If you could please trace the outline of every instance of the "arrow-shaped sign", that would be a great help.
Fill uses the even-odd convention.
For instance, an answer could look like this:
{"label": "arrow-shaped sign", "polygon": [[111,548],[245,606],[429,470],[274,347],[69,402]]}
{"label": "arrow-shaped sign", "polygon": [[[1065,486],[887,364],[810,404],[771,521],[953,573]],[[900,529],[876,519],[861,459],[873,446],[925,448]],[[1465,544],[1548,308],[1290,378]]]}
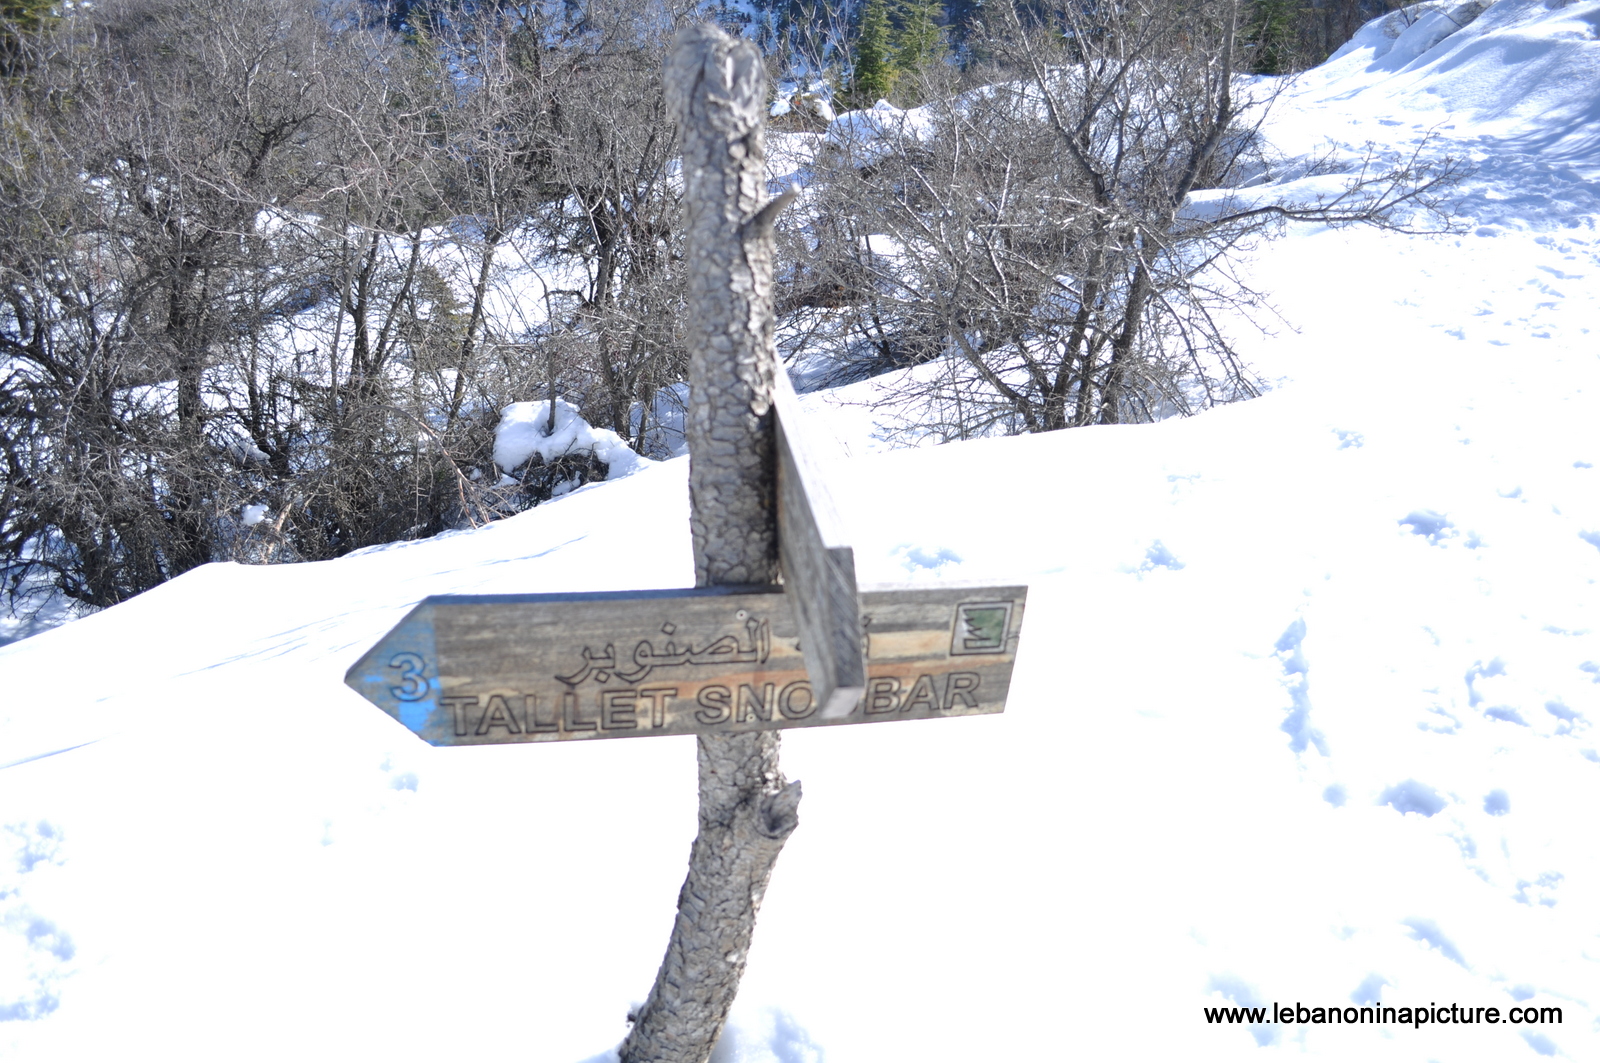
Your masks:
{"label": "arrow-shaped sign", "polygon": [[740,731],[996,713],[1004,709],[1025,603],[1026,587],[937,587],[863,592],[861,598],[866,674],[859,698],[823,701],[815,696],[793,611],[786,595],[774,587],[553,595],[447,596],[427,598],[349,670],[345,682],[433,745],[457,745]]}

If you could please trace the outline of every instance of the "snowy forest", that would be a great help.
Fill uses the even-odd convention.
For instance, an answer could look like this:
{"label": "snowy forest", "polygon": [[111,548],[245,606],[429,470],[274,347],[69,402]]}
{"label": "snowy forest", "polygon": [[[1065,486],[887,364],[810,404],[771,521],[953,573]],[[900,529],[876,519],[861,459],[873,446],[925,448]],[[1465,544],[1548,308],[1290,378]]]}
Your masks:
{"label": "snowy forest", "polygon": [[773,189],[806,193],[780,220],[779,347],[803,387],[835,385],[924,364],[907,432],[932,441],[1160,419],[1259,394],[1259,382],[1216,317],[1257,301],[1228,271],[1239,248],[1290,216],[1447,228],[1429,211],[1452,166],[1377,165],[1317,202],[1218,204],[1185,212],[1192,193],[1260,184],[1274,165],[1255,130],[1272,103],[1271,76],[1321,60],[1374,12],[1350,1],[1298,7],[1286,0],[1067,6],[905,2],[707,5],[661,0],[564,4],[119,0],[77,5],[8,0],[3,21],[0,250],[0,560],[10,609],[23,613],[42,601],[108,607],[209,561],[311,561],[502,517],[613,471],[591,448],[545,448],[509,469],[494,460],[500,412],[516,402],[544,402],[551,436],[560,409],[647,458],[672,456],[683,399],[682,260],[674,138],[660,99],[663,55],[677,28],[708,15],[760,42],[771,68]]}

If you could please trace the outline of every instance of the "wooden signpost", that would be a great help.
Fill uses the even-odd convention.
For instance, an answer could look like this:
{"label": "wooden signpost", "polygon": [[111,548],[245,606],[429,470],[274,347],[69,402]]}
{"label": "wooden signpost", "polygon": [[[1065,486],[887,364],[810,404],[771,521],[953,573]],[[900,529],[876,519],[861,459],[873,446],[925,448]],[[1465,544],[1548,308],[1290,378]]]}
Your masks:
{"label": "wooden signpost", "polygon": [[806,448],[798,400],[781,369],[777,375],[779,539],[783,585],[547,595],[434,596],[423,601],[348,671],[345,683],[433,745],[470,745],[679,734],[705,734],[997,713],[1003,710],[1025,605],[1026,587],[924,587],[858,592],[851,549],[815,456]]}
{"label": "wooden signpost", "polygon": [[849,660],[866,660],[866,679],[853,698],[820,699],[790,596],[775,588],[730,588],[628,593],[432,597],[423,602],[350,669],[345,682],[433,745],[465,745],[731,732],[997,713],[1004,708],[1025,602],[1026,587],[914,588],[865,592],[859,606],[867,633]]}
{"label": "wooden signpost", "polygon": [[922,587],[858,592],[854,561],[793,391],[774,354],[772,293],[773,219],[791,197],[767,198],[764,161],[765,68],[756,49],[705,23],[680,32],[664,73],[668,104],[682,140],[689,304],[690,406],[686,420],[697,589],[622,593],[428,597],[349,670],[345,682],[431,744],[444,746],[696,734],[700,821],[673,929],[656,981],[617,1052],[622,1063],[705,1063],[720,1035],[748,956],[755,916],[778,854],[796,825],[801,786],[780,771],[776,729],[998,713],[1004,708],[1025,607],[1025,587]]}
{"label": "wooden signpost", "polygon": [[549,595],[434,596],[423,601],[347,672],[346,683],[432,745],[469,745],[682,734],[707,734],[999,713],[1004,707],[1025,604],[1026,587],[920,587],[858,593],[853,556],[817,459],[804,442],[803,415],[786,373],[777,371],[774,400],[778,426],[778,531],[783,585]]}

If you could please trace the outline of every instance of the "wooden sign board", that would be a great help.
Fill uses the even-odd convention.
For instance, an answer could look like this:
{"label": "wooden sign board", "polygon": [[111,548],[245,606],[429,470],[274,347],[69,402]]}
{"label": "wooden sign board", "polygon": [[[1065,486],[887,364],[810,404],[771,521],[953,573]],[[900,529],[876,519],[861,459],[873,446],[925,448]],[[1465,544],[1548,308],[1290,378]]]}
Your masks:
{"label": "wooden sign board", "polygon": [[912,588],[861,594],[867,674],[862,695],[850,703],[820,702],[814,695],[789,599],[778,588],[734,588],[564,595],[446,596],[427,598],[347,672],[346,683],[432,745],[463,745],[742,731],[998,713],[1004,709],[1025,604],[1026,587]]}
{"label": "wooden sign board", "polygon": [[784,585],[800,636],[808,674],[823,715],[846,713],[863,695],[866,682],[861,605],[858,595],[852,549],[846,542],[841,522],[812,449],[804,444],[805,418],[786,372],[779,366],[774,385],[778,459],[777,475],[779,542]]}

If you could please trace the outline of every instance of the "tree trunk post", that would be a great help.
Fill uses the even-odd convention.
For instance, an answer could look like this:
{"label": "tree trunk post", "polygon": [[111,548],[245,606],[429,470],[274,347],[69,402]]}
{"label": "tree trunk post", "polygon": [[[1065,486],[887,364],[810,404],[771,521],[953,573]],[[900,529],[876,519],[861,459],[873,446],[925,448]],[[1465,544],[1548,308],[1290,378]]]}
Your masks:
{"label": "tree trunk post", "polygon": [[[764,151],[765,75],[757,48],[708,24],[689,27],[676,40],[666,68],[665,91],[683,143],[683,180],[689,263],[690,404],[687,427],[690,456],[691,526],[698,586],[777,582],[776,467],[772,390],[776,365],[772,292],[772,217],[778,204],[766,202]],[[759,906],[778,855],[796,824],[801,784],[785,782],[778,763],[778,731],[698,737],[699,825],[670,940],[655,982],[619,1051],[622,1063],[705,1063],[721,1034],[743,973]]]}

